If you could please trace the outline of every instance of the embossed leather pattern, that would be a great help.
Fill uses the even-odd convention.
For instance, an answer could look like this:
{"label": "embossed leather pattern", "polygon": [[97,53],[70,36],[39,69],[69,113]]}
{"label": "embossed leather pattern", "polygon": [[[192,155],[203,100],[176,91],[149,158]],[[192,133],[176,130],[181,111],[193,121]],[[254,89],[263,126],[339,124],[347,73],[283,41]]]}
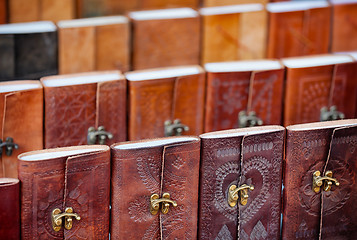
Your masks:
{"label": "embossed leather pattern", "polygon": [[[197,239],[198,190],[200,149],[200,142],[198,138],[194,137],[190,137],[185,141],[179,139],[183,137],[161,138],[162,144],[155,144],[155,140],[147,140],[140,142],[141,147],[126,149],[118,149],[122,146],[136,142],[124,143],[112,146],[112,206],[111,237],[114,239]],[[161,197],[163,193],[169,193],[171,199],[177,202],[177,208],[171,205],[167,214],[163,214],[160,210],[157,215],[150,214],[150,195],[157,193]]]}
{"label": "embossed leather pattern", "polygon": [[[19,156],[19,178],[21,182],[21,235],[22,239],[108,239],[109,233],[109,212],[110,190],[110,151],[108,146],[94,146],[86,146],[62,148],[30,152]],[[63,212],[66,207],[72,207],[74,212],[80,216],[80,221],[73,219],[73,227],[69,231],[62,226],[61,230],[57,232],[53,230],[52,226],[51,217],[52,212],[55,208],[59,208]],[[48,155],[40,159],[36,158],[35,154],[41,154]],[[82,154],[78,153],[72,152],[77,150],[82,152]],[[27,156],[32,160],[25,160]]]}
{"label": "embossed leather pattern", "polygon": [[[200,179],[199,222],[199,239],[278,239],[280,234],[281,185],[282,179],[283,148],[284,142],[284,128],[276,126],[257,127],[204,134],[200,136],[202,141]],[[228,189],[233,184],[240,186],[244,184],[253,185],[255,189],[248,192],[249,197],[247,205],[243,206],[238,202],[236,206],[232,207],[228,204]]]}
{"label": "embossed leather pattern", "polygon": [[[328,123],[323,123],[305,124],[287,127],[286,159],[284,178],[284,192],[283,203],[284,201],[282,236],[283,239],[355,239],[357,236],[356,228],[357,228],[356,206],[357,196],[356,175],[357,171],[356,164],[357,157],[356,153],[357,149],[357,120],[341,120]],[[326,192],[321,189],[319,193],[313,191],[312,179],[313,173],[317,170],[321,172],[321,176],[325,176],[326,171],[333,171],[333,177],[339,181],[339,186],[332,185],[331,191]]]}

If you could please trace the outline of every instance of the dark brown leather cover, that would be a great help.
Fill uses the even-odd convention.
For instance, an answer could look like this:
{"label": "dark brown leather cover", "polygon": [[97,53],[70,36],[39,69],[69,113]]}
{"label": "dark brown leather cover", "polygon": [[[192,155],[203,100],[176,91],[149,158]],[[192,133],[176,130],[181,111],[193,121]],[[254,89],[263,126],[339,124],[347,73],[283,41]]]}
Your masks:
{"label": "dark brown leather cover", "polygon": [[0,227],[0,239],[15,240],[20,239],[20,195],[19,197],[20,191],[20,184],[18,179],[8,178],[0,178]]}
{"label": "dark brown leather cover", "polygon": [[[19,178],[21,182],[21,235],[22,239],[108,239],[109,235],[109,212],[110,190],[110,149],[106,146],[94,145],[88,146],[72,147],[44,150],[25,153],[19,156]],[[73,219],[73,227],[69,231],[62,226],[61,230],[57,232],[53,230],[52,226],[51,217],[52,212],[55,208],[59,208],[63,212],[66,207],[72,207],[74,213],[80,214],[80,221]]]}
{"label": "dark brown leather cover", "polygon": [[[357,165],[356,145],[357,141],[357,120],[342,120],[330,122],[297,125],[287,127],[286,158],[284,178],[284,203],[282,233],[282,239],[356,239],[357,235],[357,214],[356,216],[357,187],[356,183]],[[325,176],[325,172],[329,170],[333,172],[333,177],[339,181],[340,185],[338,186],[333,185],[331,191],[326,192],[321,189],[319,193],[315,193],[312,188],[313,173],[317,170],[321,172],[321,176]]]}
{"label": "dark brown leather cover", "polygon": [[177,68],[167,68],[129,72],[127,75],[129,91],[129,140],[136,140],[148,138],[164,137],[164,124],[166,120],[171,120],[180,119],[182,123],[190,127],[189,131],[182,133],[185,135],[197,135],[203,132],[204,103],[205,93],[205,75],[202,68],[198,66],[186,66],[196,68],[198,73],[184,76],[157,79],[139,80],[131,81],[128,75],[135,73],[149,73],[164,70],[174,70]]}
{"label": "dark brown leather cover", "polygon": [[[135,142],[131,142],[123,143],[111,146],[112,152],[112,198],[111,238],[115,239],[197,239],[198,191],[199,170],[200,152],[200,140],[196,137],[173,137]],[[177,202],[177,207],[170,206],[167,214],[162,214],[161,209],[157,215],[150,214],[150,195],[157,193],[161,197],[163,193],[169,193],[171,199]],[[127,145],[131,149],[119,149]]]}
{"label": "dark brown leather cover", "polygon": [[[95,127],[96,129],[100,126],[104,126],[105,130],[113,134],[113,138],[106,141],[106,145],[126,140],[126,81],[123,75],[118,71],[104,71],[102,72],[96,72],[45,77],[40,80],[44,86],[45,111],[44,132],[44,144],[46,148],[82,145],[87,143],[87,133],[89,127]],[[98,80],[106,75],[112,75],[114,74],[118,75],[118,79],[107,81],[76,85],[58,86],[56,87],[46,86],[47,81],[50,85],[51,80],[55,81],[59,79],[64,80],[77,77],[93,77],[98,76]]]}
{"label": "dark brown leather cover", "polygon": [[5,24],[7,21],[7,1],[3,0],[0,0],[0,24]]}
{"label": "dark brown leather cover", "polygon": [[21,153],[29,151],[38,150],[43,148],[43,90],[39,81],[20,81],[0,82],[0,89],[5,89],[5,87],[27,86],[31,85],[33,87],[27,88],[22,88],[25,90],[7,91],[0,91],[0,138],[3,142],[9,137],[13,138],[13,141],[18,145],[18,149],[14,149],[11,156],[7,156],[5,152],[5,148],[3,148],[2,156],[0,156],[0,177],[8,177],[17,178],[17,156]]}
{"label": "dark brown leather cover", "polygon": [[[279,126],[265,126],[215,132],[201,135],[201,157],[200,180],[199,221],[199,234],[198,239],[223,239],[227,240],[240,239],[279,239],[280,233],[281,194],[284,136],[284,128]],[[243,206],[238,202],[234,208],[228,204],[228,190],[232,184],[239,186],[244,184],[253,185],[255,189],[248,192],[249,197],[247,205]]]}

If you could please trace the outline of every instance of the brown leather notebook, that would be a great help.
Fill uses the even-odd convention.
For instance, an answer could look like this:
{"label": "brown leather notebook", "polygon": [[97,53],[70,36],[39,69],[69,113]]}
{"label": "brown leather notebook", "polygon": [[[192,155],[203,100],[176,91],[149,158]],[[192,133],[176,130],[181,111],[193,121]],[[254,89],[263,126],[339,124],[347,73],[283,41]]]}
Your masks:
{"label": "brown leather notebook", "polygon": [[280,2],[267,4],[267,8],[270,20],[268,33],[269,32],[267,56],[269,58],[278,58],[327,53],[329,52],[331,15],[331,8],[327,1],[291,1],[289,2]]}
{"label": "brown leather notebook", "polygon": [[112,144],[112,143],[126,140],[126,81],[123,75],[118,71],[105,71],[103,72],[95,72],[66,75],[59,75],[42,78],[41,81],[44,87],[45,112],[44,131],[44,142],[45,148],[61,147],[88,144]]}
{"label": "brown leather notebook", "polygon": [[189,8],[178,8],[172,9],[130,12],[129,16],[132,22],[133,32],[132,47],[133,51],[132,56],[132,69],[135,70],[160,67],[164,67],[195,64],[199,64],[200,28],[200,20],[197,12]]}
{"label": "brown leather notebook", "polygon": [[0,239],[13,240],[20,240],[20,188],[19,190],[20,185],[18,179],[10,178],[0,178],[0,227]]}
{"label": "brown leather notebook", "polygon": [[269,2],[269,0],[233,0],[203,0],[203,3],[202,3],[204,7],[208,7],[223,6],[229,5],[242,4],[247,4],[256,3],[265,4]]}
{"label": "brown leather notebook", "polygon": [[36,151],[24,153],[19,156],[19,178],[21,182],[21,233],[22,239],[108,239],[109,235],[110,171],[110,150],[108,146],[96,145],[94,146],[85,146],[60,148]]}
{"label": "brown leather notebook", "polygon": [[173,137],[116,144],[111,146],[112,156],[112,193],[111,238],[116,239],[197,239],[198,192],[200,152],[200,140],[196,137]]}
{"label": "brown leather notebook", "polygon": [[17,156],[21,153],[34,150],[38,150],[43,148],[43,90],[39,81],[27,81],[20,81],[0,82],[0,159],[0,177],[6,177],[17,178],[18,174],[17,167]]}
{"label": "brown leather notebook", "polygon": [[238,5],[202,8],[200,11],[202,17],[203,27],[202,31],[203,31],[201,51],[201,61],[203,64],[209,62],[231,61],[249,59],[260,59],[265,58],[266,54],[267,28],[267,14],[262,4],[244,4]]}
{"label": "brown leather notebook", "polygon": [[201,141],[200,191],[199,206],[199,234],[198,239],[279,239],[280,233],[280,224],[282,177],[282,171],[284,147],[284,128],[279,126],[266,126],[213,132],[200,135]]}
{"label": "brown leather notebook", "polygon": [[319,55],[307,57],[288,58],[281,60],[286,67],[286,85],[285,96],[284,125],[287,126],[293,124],[342,119],[345,118],[353,118],[357,107],[356,103],[357,87],[357,62],[354,62],[351,56],[343,55],[334,55]]}
{"label": "brown leather notebook", "polygon": [[284,69],[278,60],[254,60],[252,61],[222,62],[223,63],[209,63],[204,66],[207,73],[207,80],[205,122],[205,132],[230,129],[240,127],[245,127],[258,125],[281,124],[283,91]]}
{"label": "brown leather notebook", "polygon": [[0,0],[0,24],[5,24],[7,21],[7,1],[3,0]]}
{"label": "brown leather notebook", "polygon": [[284,203],[282,233],[282,239],[357,239],[357,204],[357,187],[356,183],[357,163],[356,145],[357,141],[357,120],[341,120],[329,122],[296,125],[287,127],[286,158],[284,177]]}
{"label": "brown leather notebook", "polygon": [[117,69],[123,71],[128,71],[130,62],[129,53],[129,23],[127,18],[123,16],[112,16],[110,17],[104,17],[81,19],[62,21],[58,22],[59,32],[59,71],[61,74],[85,72],[99,70],[113,70]]}
{"label": "brown leather notebook", "polygon": [[190,66],[174,67],[129,72],[125,75],[128,81],[129,95],[129,127],[129,140],[135,140],[167,136],[182,135],[197,135],[203,132],[204,103],[205,93],[205,75],[202,68],[195,65]]}

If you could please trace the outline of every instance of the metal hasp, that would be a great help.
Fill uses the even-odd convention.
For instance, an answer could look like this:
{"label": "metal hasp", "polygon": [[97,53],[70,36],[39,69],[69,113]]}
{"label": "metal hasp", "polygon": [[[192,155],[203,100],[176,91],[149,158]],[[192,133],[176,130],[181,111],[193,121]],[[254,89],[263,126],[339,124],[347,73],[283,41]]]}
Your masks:
{"label": "metal hasp", "polygon": [[238,120],[239,128],[250,127],[256,126],[260,126],[263,125],[263,121],[258,117],[254,111],[250,111],[248,115],[246,111],[241,111],[240,113],[239,111]]}
{"label": "metal hasp", "polygon": [[169,210],[170,204],[171,204],[175,207],[177,207],[177,205],[176,201],[170,200],[170,194],[168,193],[163,193],[162,199],[161,197],[160,199],[158,194],[152,194],[150,198],[150,200],[151,206],[150,211],[152,215],[155,215],[159,212],[160,206],[161,203],[161,210],[163,214],[167,214]]}
{"label": "metal hasp", "polygon": [[181,136],[184,131],[189,131],[189,127],[188,126],[181,123],[180,119],[175,119],[173,122],[170,120],[165,121],[164,125],[165,129],[164,128],[165,134],[165,136]]}
{"label": "metal hasp", "polygon": [[53,229],[57,232],[61,229],[62,225],[62,218],[65,217],[64,227],[68,230],[69,230],[72,228],[73,224],[73,219],[71,218],[74,218],[79,221],[81,219],[79,215],[75,213],[73,213],[73,211],[72,207],[67,207],[64,213],[61,213],[61,209],[57,208],[52,211],[52,215],[51,217],[52,221],[52,225]]}
{"label": "metal hasp", "polygon": [[329,110],[327,107],[325,107],[321,108],[320,113],[320,120],[321,122],[326,121],[338,120],[346,118],[345,117],[345,115],[341,112],[337,111],[337,107],[335,106],[331,106]]}
{"label": "metal hasp", "polygon": [[320,171],[315,171],[313,174],[313,191],[318,194],[323,183],[323,190],[327,192],[328,191],[330,191],[333,184],[334,184],[337,186],[339,186],[340,185],[337,179],[332,177],[333,174],[332,171],[327,171],[324,177],[320,177],[321,173]]}
{"label": "metal hasp", "polygon": [[97,140],[100,145],[105,145],[107,139],[112,139],[114,135],[109,132],[105,131],[105,130],[104,126],[99,126],[97,130],[93,127],[88,128],[87,143],[90,145],[96,144],[97,142]]}
{"label": "metal hasp", "polygon": [[244,206],[245,205],[247,204],[249,196],[248,194],[248,190],[254,190],[254,186],[252,185],[250,186],[246,184],[244,184],[238,188],[237,185],[231,185],[228,192],[228,204],[232,207],[236,206],[237,205],[238,197],[240,200],[240,204]]}
{"label": "metal hasp", "polygon": [[14,143],[13,138],[9,137],[8,136],[4,142],[0,139],[0,157],[2,154],[4,146],[5,148],[5,153],[7,156],[11,156],[14,149],[18,149],[19,148],[18,144]]}

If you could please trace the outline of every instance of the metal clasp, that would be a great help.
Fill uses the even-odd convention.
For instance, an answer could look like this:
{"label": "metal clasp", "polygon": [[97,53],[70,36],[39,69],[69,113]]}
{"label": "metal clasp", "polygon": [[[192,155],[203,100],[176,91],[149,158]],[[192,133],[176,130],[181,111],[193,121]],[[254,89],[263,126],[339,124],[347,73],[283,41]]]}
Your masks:
{"label": "metal clasp", "polygon": [[[252,185],[250,186],[246,184],[244,184],[238,188],[237,189],[237,185],[231,185],[228,192],[228,204],[232,207],[236,206],[238,199],[239,197],[240,199],[240,204],[244,206],[245,205],[247,204],[249,196],[248,194],[248,190],[254,190],[254,186]],[[238,197],[238,193],[240,193],[239,195]]]}
{"label": "metal clasp", "polygon": [[159,211],[160,206],[160,202],[162,205],[161,210],[163,214],[167,214],[168,213],[170,204],[171,204],[175,207],[177,207],[177,205],[176,201],[170,200],[170,194],[168,193],[164,193],[162,197],[164,198],[159,198],[159,195],[157,194],[153,194],[151,195],[150,200],[151,206],[150,211],[152,215],[156,215]]}
{"label": "metal clasp", "polygon": [[106,140],[108,139],[112,139],[114,135],[109,132],[105,131],[105,130],[104,126],[99,126],[97,131],[94,127],[91,127],[88,129],[87,142],[90,145],[96,144],[98,138],[98,142],[101,146],[102,145],[106,144]]}
{"label": "metal clasp", "polygon": [[180,119],[175,119],[173,122],[170,120],[165,121],[165,136],[181,136],[184,131],[189,131],[189,127],[188,126],[181,123]]}
{"label": "metal clasp", "polygon": [[329,110],[327,109],[329,108],[325,107],[321,108],[320,113],[320,121],[328,121],[344,119],[345,117],[345,115],[341,112],[337,111],[337,107],[335,106],[331,106]]}
{"label": "metal clasp", "polygon": [[320,171],[315,171],[313,174],[313,191],[317,193],[321,192],[320,191],[320,187],[321,187],[323,183],[323,190],[327,192],[328,191],[330,191],[333,184],[334,184],[337,186],[339,186],[340,185],[337,179],[332,177],[333,174],[332,171],[327,171],[324,177],[319,176],[321,175]]}
{"label": "metal clasp", "polygon": [[250,127],[256,126],[260,126],[263,125],[263,121],[258,117],[254,111],[250,111],[248,115],[246,111],[241,111],[240,113],[239,111],[238,120],[239,128]]}
{"label": "metal clasp", "polygon": [[79,215],[75,213],[73,213],[73,209],[71,207],[67,207],[64,213],[61,213],[61,209],[57,208],[52,211],[52,217],[51,215],[52,222],[52,226],[55,231],[59,231],[61,229],[62,225],[62,217],[65,217],[65,221],[64,226],[67,230],[70,230],[71,229],[73,225],[73,221],[72,217],[79,221],[81,219]]}
{"label": "metal clasp", "polygon": [[5,147],[5,153],[7,156],[11,156],[14,149],[18,149],[19,148],[18,144],[14,143],[13,138],[9,137],[7,137],[4,143],[0,138],[0,156],[1,156],[3,151],[3,147]]}

